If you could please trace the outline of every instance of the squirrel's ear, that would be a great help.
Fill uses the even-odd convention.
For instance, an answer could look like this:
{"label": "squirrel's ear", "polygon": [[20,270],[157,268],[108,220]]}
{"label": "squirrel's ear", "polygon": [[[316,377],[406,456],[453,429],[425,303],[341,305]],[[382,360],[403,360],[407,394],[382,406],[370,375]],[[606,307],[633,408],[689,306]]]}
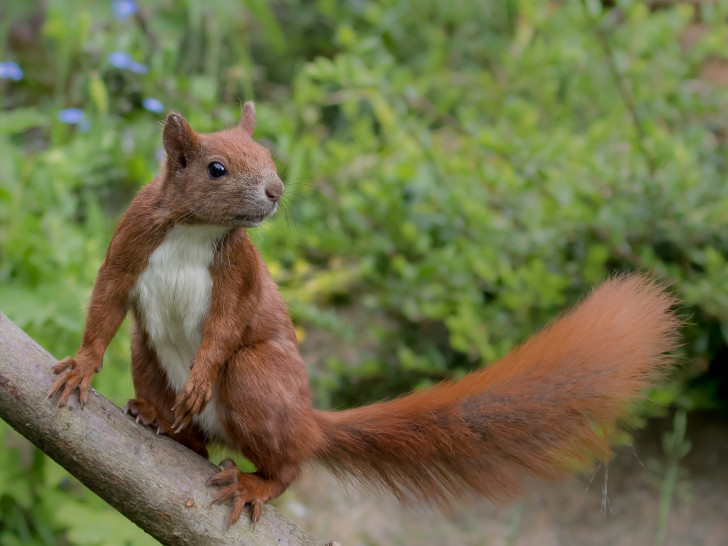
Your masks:
{"label": "squirrel's ear", "polygon": [[243,106],[241,112],[241,116],[239,124],[240,128],[249,135],[252,136],[253,131],[255,126],[255,107],[253,101],[246,101]]}
{"label": "squirrel's ear", "polygon": [[177,113],[170,113],[165,122],[163,134],[163,143],[170,166],[176,170],[184,169],[187,165],[191,156],[196,149],[199,143],[199,137],[190,126],[183,116]]}

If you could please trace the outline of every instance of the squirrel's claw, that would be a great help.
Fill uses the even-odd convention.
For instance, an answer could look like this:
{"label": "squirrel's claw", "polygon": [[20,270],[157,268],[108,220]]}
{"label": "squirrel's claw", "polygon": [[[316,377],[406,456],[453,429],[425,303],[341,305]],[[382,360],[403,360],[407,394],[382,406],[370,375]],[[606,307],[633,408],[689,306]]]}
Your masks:
{"label": "squirrel's claw", "polygon": [[151,427],[156,430],[156,434],[166,434],[172,431],[172,428],[168,422],[160,416],[155,408],[151,404],[144,400],[140,399],[132,399],[127,402],[123,408],[124,414],[129,414],[134,418],[136,423]]}
{"label": "squirrel's claw", "polygon": [[172,428],[175,433],[179,433],[183,428],[189,424],[194,416],[200,414],[206,407],[212,395],[212,386],[207,384],[200,385],[188,380],[184,387],[178,394],[172,410],[174,412],[175,418]]}
{"label": "squirrel's claw", "polygon": [[251,504],[250,520],[253,526],[259,521],[265,502],[275,495],[270,492],[275,486],[272,482],[254,474],[241,472],[232,459],[225,459],[217,467],[224,469],[209,478],[207,482],[207,486],[223,486],[211,502],[210,506],[232,500],[233,505],[227,524],[228,528],[238,521],[242,513],[243,507],[247,504]]}
{"label": "squirrel's claw", "polygon": [[95,367],[84,366],[80,365],[78,360],[70,357],[67,357],[51,368],[54,373],[59,376],[54,382],[48,391],[47,399],[52,397],[60,393],[57,407],[61,407],[66,405],[73,391],[77,388],[79,389],[79,400],[82,409],[88,401],[88,392],[91,380],[95,371]]}

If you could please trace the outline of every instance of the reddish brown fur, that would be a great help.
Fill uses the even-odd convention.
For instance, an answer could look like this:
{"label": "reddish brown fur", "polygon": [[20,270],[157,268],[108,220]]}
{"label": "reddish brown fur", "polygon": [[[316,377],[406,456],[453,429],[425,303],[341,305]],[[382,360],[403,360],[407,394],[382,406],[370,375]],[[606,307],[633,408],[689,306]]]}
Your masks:
{"label": "reddish brown fur", "polygon": [[628,406],[668,363],[666,353],[675,346],[678,321],[669,310],[675,301],[658,286],[639,276],[626,276],[607,281],[579,306],[494,364],[472,373],[456,383],[443,383],[425,391],[349,411],[317,414],[328,443],[319,451],[324,463],[338,473],[346,473],[366,483],[387,487],[403,502],[423,499],[437,508],[447,507],[454,501],[485,496],[496,502],[510,499],[522,493],[521,480],[527,477],[557,478],[591,463],[594,457],[605,459],[609,452],[607,429],[625,415]]}
{"label": "reddish brown fur", "polygon": [[[131,305],[136,324],[132,347],[132,371],[137,397],[128,408],[143,423],[155,426],[203,455],[207,438],[190,419],[203,410],[214,392],[219,403],[217,416],[228,444],[256,464],[257,473],[244,474],[228,461],[210,484],[224,486],[215,502],[234,499],[230,522],[238,519],[245,502],[253,505],[251,517],[256,521],[265,501],[282,493],[299,474],[302,462],[316,458],[338,473],[391,490],[401,501],[417,500],[441,507],[481,495],[497,501],[519,494],[524,476],[553,478],[608,454],[607,437],[595,433],[595,427],[609,428],[667,361],[665,353],[673,347],[678,323],[670,311],[673,300],[660,288],[639,276],[618,277],[604,284],[583,304],[495,364],[454,383],[447,383],[405,397],[344,412],[316,412],[311,405],[308,381],[286,306],[244,228],[253,218],[269,214],[283,189],[268,151],[251,140],[255,120],[251,103],[245,103],[238,128],[209,134],[195,133],[178,113],[167,117],[163,139],[169,158],[160,176],[140,191],[119,223],[93,289],[83,341],[76,357],[63,360],[53,369],[60,376],[51,389],[63,405],[77,386],[84,404],[92,375],[100,368],[103,353]],[[176,224],[220,224],[230,228],[217,244],[210,270],[212,281],[211,304],[202,324],[202,341],[183,389],[176,394],[169,386],[129,295],[155,249]],[[207,175],[207,164],[218,159],[226,165],[230,175],[221,180]]]}
{"label": "reddish brown fur", "polygon": [[126,403],[125,409],[146,426],[150,426],[172,437],[179,442],[207,458],[206,440],[201,430],[193,424],[176,434],[172,429],[172,424],[175,418],[171,409],[175,403],[176,393],[170,388],[156,355],[149,345],[147,334],[134,324],[132,333],[131,354],[132,377],[137,398]]}

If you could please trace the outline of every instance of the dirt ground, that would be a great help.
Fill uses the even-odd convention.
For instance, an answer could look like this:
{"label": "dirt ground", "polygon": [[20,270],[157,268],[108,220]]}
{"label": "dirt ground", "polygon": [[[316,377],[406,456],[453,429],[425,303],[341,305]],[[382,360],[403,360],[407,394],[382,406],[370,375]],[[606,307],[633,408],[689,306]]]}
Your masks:
{"label": "dirt ground", "polygon": [[[605,496],[605,475],[603,467],[593,476],[572,479],[560,484],[542,483],[533,484],[531,497],[519,505],[499,510],[486,504],[445,517],[435,514],[407,514],[390,500],[352,493],[321,469],[308,469],[304,476],[278,504],[279,508],[320,540],[336,540],[343,546],[370,545],[492,545],[553,546],[590,545],[653,545],[657,525],[660,491],[652,478],[651,461],[664,461],[666,456],[661,445],[662,433],[672,427],[671,420],[657,420],[636,435],[634,446],[620,448],[608,468]],[[728,422],[710,416],[690,415],[686,437],[692,442],[692,450],[680,463],[680,486],[673,500],[665,544],[675,546],[728,546]],[[602,504],[609,504],[605,514]]]}

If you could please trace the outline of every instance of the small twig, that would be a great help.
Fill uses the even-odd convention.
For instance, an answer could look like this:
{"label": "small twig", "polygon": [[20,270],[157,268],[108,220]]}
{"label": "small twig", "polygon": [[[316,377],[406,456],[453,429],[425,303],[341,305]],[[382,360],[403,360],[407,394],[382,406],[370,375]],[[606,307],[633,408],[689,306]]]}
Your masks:
{"label": "small twig", "polygon": [[650,176],[654,176],[657,170],[657,163],[647,149],[646,144],[647,137],[643,122],[639,114],[634,98],[631,93],[624,77],[617,65],[615,55],[609,38],[604,30],[600,26],[598,21],[590,13],[587,4],[587,0],[581,0],[582,7],[587,17],[592,25],[596,36],[606,58],[610,73],[619,92],[622,100],[629,112],[637,135],[637,145],[641,154],[647,165]]}

